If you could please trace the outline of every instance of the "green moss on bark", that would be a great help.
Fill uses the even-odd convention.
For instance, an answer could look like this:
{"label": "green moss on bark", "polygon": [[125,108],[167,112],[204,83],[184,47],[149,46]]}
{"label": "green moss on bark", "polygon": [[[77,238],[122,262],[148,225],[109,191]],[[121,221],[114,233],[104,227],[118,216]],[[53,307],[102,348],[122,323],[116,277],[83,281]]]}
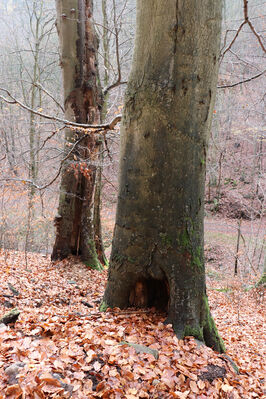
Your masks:
{"label": "green moss on bark", "polygon": [[180,339],[184,336],[192,336],[201,341],[214,350],[218,352],[223,353],[226,351],[225,346],[221,337],[220,337],[216,326],[214,320],[211,315],[209,308],[208,299],[206,295],[204,295],[203,300],[203,305],[202,316],[198,326],[185,325],[183,335],[181,337],[179,333]]}
{"label": "green moss on bark", "polygon": [[103,300],[99,308],[100,313],[101,312],[106,312],[107,308],[108,308],[108,304],[104,301]]}
{"label": "green moss on bark", "polygon": [[180,234],[179,243],[180,247],[186,250],[191,250],[191,241],[188,233],[187,230],[185,230]]}
{"label": "green moss on bark", "polygon": [[104,269],[101,263],[97,260],[98,261],[94,260],[96,261],[83,261],[84,264],[88,267],[94,270],[101,271],[105,270]]}
{"label": "green moss on bark", "polygon": [[203,335],[206,345],[221,353],[227,352],[223,341],[219,334],[213,318],[210,312],[208,301],[208,299],[206,295],[204,295],[203,300],[203,307],[204,305],[203,314],[203,323],[202,321],[203,329]]}
{"label": "green moss on bark", "polygon": [[263,274],[260,279],[256,285],[257,286],[266,285],[266,273],[263,273]]}
{"label": "green moss on bark", "polygon": [[172,247],[173,245],[172,238],[167,235],[167,233],[161,233],[159,234],[161,242],[161,243],[163,246],[163,247],[168,249]]}
{"label": "green moss on bark", "polygon": [[192,261],[192,265],[196,266],[198,269],[202,270],[204,269],[204,265],[203,260],[199,259],[201,258],[197,256],[193,256]]}
{"label": "green moss on bark", "polygon": [[193,227],[192,225],[191,230],[192,238],[190,235],[187,229],[182,232],[179,237],[178,244],[179,242],[179,248],[181,252],[188,252],[191,256],[191,264],[192,268],[196,267],[199,271],[204,271],[204,262],[203,258],[202,253],[203,250],[201,246],[196,247],[196,249],[193,249],[193,241],[195,241],[195,237],[193,237],[194,231]]}
{"label": "green moss on bark", "polygon": [[96,250],[94,241],[91,239],[89,240],[88,241],[88,252],[85,259],[83,259],[84,264],[94,270],[102,271],[104,269],[101,263],[98,258]]}
{"label": "green moss on bark", "polygon": [[186,325],[184,331],[184,336],[192,336],[201,341],[204,341],[203,332],[203,328],[201,327],[192,327],[188,325]]}
{"label": "green moss on bark", "polygon": [[132,264],[136,263],[136,259],[129,256],[117,254],[116,254],[114,255],[112,260],[118,264],[119,264],[123,265],[121,264],[128,262]]}

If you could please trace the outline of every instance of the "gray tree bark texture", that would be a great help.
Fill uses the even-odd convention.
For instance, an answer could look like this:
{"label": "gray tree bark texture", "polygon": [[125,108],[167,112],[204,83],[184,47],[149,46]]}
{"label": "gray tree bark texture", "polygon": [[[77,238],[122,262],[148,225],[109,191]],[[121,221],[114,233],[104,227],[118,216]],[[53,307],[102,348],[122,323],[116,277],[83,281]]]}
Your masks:
{"label": "gray tree bark texture", "polygon": [[[97,84],[97,60],[96,56],[98,44],[92,21],[93,9],[93,0],[56,0],[57,14],[57,26],[60,43],[61,62],[63,74],[64,90],[65,118],[80,123],[99,124],[102,102],[101,92]],[[99,146],[94,137],[90,134],[77,145],[75,150],[63,168],[60,192],[58,215],[55,219],[56,231],[56,238],[52,254],[52,260],[62,259],[71,254],[80,255],[83,261],[93,268],[100,267],[95,247],[93,221],[93,207],[96,169],[95,164],[98,158],[98,150]],[[66,144],[66,153],[79,138],[81,133],[67,128],[65,132]]]}
{"label": "gray tree bark texture", "polygon": [[133,65],[126,95],[121,142],[120,181],[117,212],[108,281],[101,308],[114,307],[125,308],[129,306],[146,307],[154,306],[168,312],[167,323],[171,323],[178,337],[192,335],[221,353],[225,349],[210,312],[206,290],[203,247],[204,243],[203,223],[204,213],[204,190],[206,155],[215,97],[215,90],[217,78],[222,4],[221,0],[137,0],[137,29]]}

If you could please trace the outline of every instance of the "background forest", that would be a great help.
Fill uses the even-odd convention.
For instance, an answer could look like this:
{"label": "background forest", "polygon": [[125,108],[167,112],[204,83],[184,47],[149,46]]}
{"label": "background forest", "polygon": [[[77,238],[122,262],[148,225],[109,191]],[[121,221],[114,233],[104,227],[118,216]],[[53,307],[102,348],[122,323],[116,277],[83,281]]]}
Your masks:
{"label": "background forest", "polygon": [[[207,285],[218,326],[233,359],[238,361],[240,368],[249,370],[242,381],[244,396],[229,396],[233,389],[233,377],[216,386],[212,381],[194,386],[192,377],[181,370],[187,379],[181,393],[169,397],[187,398],[222,397],[262,397],[261,375],[247,379],[262,360],[261,342],[263,290],[255,284],[265,280],[265,218],[264,214],[265,194],[264,156],[265,150],[265,47],[263,40],[265,29],[265,3],[261,0],[249,0],[248,15],[250,23],[239,29],[244,20],[243,0],[224,0],[220,66],[216,101],[208,153],[205,192],[205,250]],[[48,265],[55,239],[54,220],[57,214],[61,173],[65,160],[63,85],[54,0],[0,0],[0,248],[3,273],[9,274],[13,264],[21,264],[26,272],[30,270],[33,278],[23,295],[23,306],[35,306],[36,315],[44,305],[48,315],[42,326],[45,336],[60,334],[53,327],[58,320],[53,320],[48,304],[68,306],[76,294],[69,290],[74,286],[84,293],[90,291],[90,297],[76,300],[84,306],[98,306],[104,289],[105,278],[90,270],[88,279],[84,266],[75,258],[65,261],[63,274]],[[132,61],[135,30],[136,7],[135,0],[96,0],[94,4],[93,19],[99,42],[97,57],[99,70],[98,83],[101,87],[103,96],[102,123],[107,123],[122,113],[124,95]],[[99,177],[96,182],[94,224],[101,224],[104,251],[107,261],[110,256],[117,200],[120,133],[119,125],[105,134],[97,161],[92,161]],[[244,338],[240,349],[237,343],[242,336],[232,337],[232,331],[227,329],[227,310],[232,307],[232,328],[239,330],[251,313],[255,312],[258,333]],[[91,392],[92,383],[81,382],[85,371],[77,366],[75,378],[71,375],[63,388],[74,397],[113,397],[109,396],[78,396],[78,392]],[[47,278],[47,270],[51,280],[66,279],[51,292],[37,298],[31,303],[36,282],[33,275],[38,273],[41,280]],[[103,335],[95,317],[92,324],[84,319],[80,326],[94,331],[95,343],[104,346],[103,340],[113,339],[110,333]],[[97,374],[103,365],[96,348],[91,346],[86,348],[88,358],[94,359],[93,392],[101,379]],[[69,166],[77,172],[85,175],[92,166],[91,160],[84,161],[74,157]],[[152,388],[148,397],[133,384],[123,398],[152,397]],[[75,341],[76,332],[70,320],[62,339]],[[132,316],[137,327],[142,328],[139,316],[126,315],[121,328],[127,329]],[[61,378],[44,376],[37,384],[56,385]],[[150,328],[154,328],[160,340],[161,322],[154,314]],[[166,392],[174,391],[170,381],[174,378],[168,374],[163,376]],[[180,345],[190,363],[189,352],[193,345],[191,340]],[[11,288],[22,287],[11,272]],[[118,356],[118,352],[105,349],[104,356]],[[54,368],[60,373],[64,366],[58,362]],[[48,392],[43,396],[38,392],[34,398],[50,397]],[[84,333],[80,339],[84,341],[92,339]],[[112,368],[111,377],[117,378],[116,368]],[[167,353],[167,346],[154,348]],[[136,361],[130,347],[127,355]],[[132,325],[129,334],[138,335]],[[144,363],[134,372],[143,376],[140,369]],[[108,331],[108,319],[102,325]],[[211,392],[204,396],[200,389]],[[14,395],[21,392],[14,387]],[[73,309],[80,311],[75,302]],[[97,393],[104,391],[98,386]],[[50,120],[41,114],[50,115]],[[4,363],[0,358],[0,369]],[[110,317],[111,323],[117,322]],[[135,342],[139,343],[140,335]]]}
{"label": "background forest", "polygon": [[[265,65],[264,53],[257,38],[249,27],[245,26],[229,50],[224,55],[221,62],[216,103],[208,159],[206,185],[206,214],[207,237],[216,240],[215,233],[210,230],[214,219],[217,231],[217,222],[226,243],[234,242],[237,226],[236,220],[245,220],[249,231],[241,256],[243,266],[251,263],[258,271],[263,262],[261,237],[262,213],[264,198],[263,173],[263,150],[264,91],[262,75]],[[2,249],[10,249],[51,253],[54,237],[53,219],[57,211],[60,176],[59,171],[63,155],[64,138],[62,131],[62,124],[47,120],[16,105],[11,105],[1,101],[1,223],[0,240]],[[53,1],[5,1],[1,3],[1,87],[7,90],[17,99],[30,108],[54,116],[63,118],[62,82],[58,49],[58,39],[55,24],[55,6]],[[100,45],[98,56],[101,85],[104,89],[116,84],[105,96],[104,120],[108,121],[121,112],[125,85],[130,70],[135,24],[135,6],[133,1],[104,1],[95,3],[94,17]],[[119,130],[107,134],[108,146],[103,149],[99,167],[103,167],[101,188],[102,192],[102,202],[101,209],[105,246],[108,256],[112,233],[117,191],[117,177],[119,142]],[[242,1],[225,2],[222,46],[224,51],[228,46],[243,18]],[[258,0],[249,1],[249,17],[259,33],[263,31],[262,3]],[[79,168],[78,159],[74,167]],[[237,84],[247,79],[247,83]]]}

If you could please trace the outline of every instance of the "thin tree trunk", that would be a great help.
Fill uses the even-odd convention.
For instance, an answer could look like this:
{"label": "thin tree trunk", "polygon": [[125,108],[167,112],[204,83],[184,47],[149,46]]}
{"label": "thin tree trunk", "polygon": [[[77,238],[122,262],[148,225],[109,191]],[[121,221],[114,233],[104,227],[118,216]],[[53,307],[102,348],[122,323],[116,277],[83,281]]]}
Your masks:
{"label": "thin tree trunk", "polygon": [[204,187],[207,144],[214,105],[217,76],[221,18],[221,0],[169,0],[166,7],[164,0],[138,0],[137,28],[134,60],[126,97],[121,143],[120,174],[120,183],[117,212],[108,282],[101,309],[107,306],[124,308],[128,306],[155,306],[168,312],[167,322],[172,324],[177,336],[192,335],[219,351],[225,350],[210,313],[206,291],[203,246]]}
{"label": "thin tree trunk", "polygon": [[94,203],[94,224],[95,242],[98,258],[103,265],[108,265],[107,259],[105,255],[103,240],[102,235],[101,212],[101,203],[102,181],[102,174],[103,154],[102,156],[103,144],[101,147],[99,157],[99,165],[97,169],[96,180],[95,190]]}
{"label": "thin tree trunk", "polygon": [[[34,49],[33,53],[34,59],[33,71],[30,101],[30,108],[35,109],[37,105],[37,92],[36,83],[40,80],[39,67],[40,45],[40,22],[42,17],[43,3],[41,1],[40,9],[38,13],[38,5],[34,2],[32,12],[35,17],[35,25],[31,20],[31,28],[34,33]],[[35,183],[38,175],[38,164],[36,155],[37,145],[37,138],[40,133],[36,127],[36,116],[32,113],[30,114],[29,133],[29,172],[28,170],[29,180]],[[32,229],[32,224],[34,220],[35,207],[35,203],[34,199],[36,191],[34,185],[31,185],[28,192],[28,214],[27,229],[25,245],[25,255],[29,248],[33,249],[34,241],[34,229]]]}
{"label": "thin tree trunk", "polygon": [[[65,118],[81,123],[99,123],[100,115],[102,100],[97,84],[97,64],[96,53],[98,44],[92,23],[93,5],[92,0],[56,0],[57,10],[57,26],[60,40],[61,54],[61,63],[63,72],[65,107]],[[58,214],[55,220],[56,230],[56,239],[52,254],[52,260],[65,258],[70,254],[78,254],[91,267],[100,268],[95,246],[93,220],[93,210],[96,170],[98,151],[98,144],[93,135],[88,135],[76,148],[72,158],[64,167],[62,174]],[[80,133],[67,128],[65,133],[66,141],[66,152],[80,136]]]}
{"label": "thin tree trunk", "polygon": [[[99,150],[99,164],[97,168],[95,191],[94,202],[94,224],[95,242],[96,250],[98,258],[103,265],[109,264],[105,255],[103,239],[102,235],[101,212],[101,205],[102,183],[102,174],[104,157],[103,154],[103,148],[104,146],[102,141]],[[109,34],[108,25],[107,4],[107,0],[102,0],[103,29],[102,36],[103,47],[104,71],[104,77],[103,81],[106,88],[109,82],[110,57],[109,50]],[[109,94],[108,92],[104,95],[103,102],[103,106],[101,112],[101,120],[104,121],[106,117],[108,108],[108,102]]]}
{"label": "thin tree trunk", "polygon": [[266,285],[266,256],[264,256],[263,270],[262,273],[261,277],[257,284],[258,286],[262,285]]}

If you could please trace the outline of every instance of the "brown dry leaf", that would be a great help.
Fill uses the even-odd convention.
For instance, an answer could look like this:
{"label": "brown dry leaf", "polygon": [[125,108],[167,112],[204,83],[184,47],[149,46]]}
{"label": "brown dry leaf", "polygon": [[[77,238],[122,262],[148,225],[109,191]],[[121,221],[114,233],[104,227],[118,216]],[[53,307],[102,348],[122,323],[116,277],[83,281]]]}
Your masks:
{"label": "brown dry leaf", "polygon": [[128,394],[136,395],[138,391],[136,388],[129,388],[127,391]]}
{"label": "brown dry leaf", "polygon": [[200,390],[203,390],[205,388],[205,384],[204,381],[200,380],[197,382],[197,384]]}
{"label": "brown dry leaf", "polygon": [[178,391],[176,391],[174,392],[177,398],[180,399],[187,399],[188,396],[190,392],[190,390],[188,390],[184,392]]}
{"label": "brown dry leaf", "polygon": [[50,373],[45,373],[47,374],[42,374],[39,378],[40,382],[44,382],[50,385],[57,387],[61,387],[60,381],[59,381],[56,379],[52,377]]}
{"label": "brown dry leaf", "polygon": [[64,366],[63,362],[60,362],[62,361],[56,359],[53,363],[53,365],[56,371],[60,372],[64,371]]}
{"label": "brown dry leaf", "polygon": [[231,392],[234,388],[234,387],[227,384],[223,384],[221,387],[222,390],[227,393],[227,392]]}
{"label": "brown dry leaf", "polygon": [[82,371],[77,371],[79,372],[74,372],[73,377],[74,375],[74,378],[78,380],[83,381],[85,377],[85,373]]}
{"label": "brown dry leaf", "polygon": [[134,372],[136,372],[137,374],[144,375],[144,377],[146,373],[146,369],[145,368],[140,366],[136,366],[135,368],[134,366]]}
{"label": "brown dry leaf", "polygon": [[114,346],[112,345],[117,345],[117,341],[109,339],[107,339],[104,341],[105,345]]}
{"label": "brown dry leaf", "polygon": [[198,387],[197,382],[196,382],[192,380],[193,381],[189,381],[191,382],[189,383],[191,391],[196,394],[200,392],[199,391]]}
{"label": "brown dry leaf", "polygon": [[109,372],[109,376],[114,377],[120,376],[119,375],[119,374],[117,370],[115,369],[111,369]]}
{"label": "brown dry leaf", "polygon": [[173,370],[169,369],[165,369],[162,375],[161,380],[163,383],[167,385],[170,389],[174,388],[175,382],[174,378],[175,372]]}
{"label": "brown dry leaf", "polygon": [[37,393],[36,391],[34,392],[33,393],[33,398],[36,399],[43,399],[44,398],[44,394],[42,393]]}
{"label": "brown dry leaf", "polygon": [[45,399],[45,396],[43,392],[42,392],[40,387],[36,387],[32,389],[34,390],[32,391],[34,399]]}
{"label": "brown dry leaf", "polygon": [[22,390],[20,386],[21,385],[15,384],[13,385],[11,385],[6,388],[5,392],[7,396],[14,395],[22,394]]}
{"label": "brown dry leaf", "polygon": [[189,378],[194,381],[197,381],[197,375],[194,374],[188,371],[185,367],[178,364],[176,364],[175,367],[185,376]]}
{"label": "brown dry leaf", "polygon": [[149,399],[149,397],[150,397],[148,393],[143,390],[142,389],[139,393],[139,398],[145,399]]}
{"label": "brown dry leaf", "polygon": [[93,350],[89,349],[86,353],[87,354],[86,358],[85,362],[86,360],[86,363],[90,363],[92,359],[93,359],[97,356],[95,352]]}
{"label": "brown dry leaf", "polygon": [[81,385],[77,383],[75,384],[73,384],[73,392],[79,391],[81,387]]}
{"label": "brown dry leaf", "polygon": [[126,370],[124,371],[122,371],[122,376],[126,378],[126,379],[130,381],[134,381],[134,377],[135,377],[134,373],[130,372],[132,371]]}
{"label": "brown dry leaf", "polygon": [[186,378],[182,373],[178,376],[179,384],[182,385],[185,383]]}
{"label": "brown dry leaf", "polygon": [[88,380],[87,380],[83,386],[83,390],[84,394],[88,395],[88,394],[92,392],[93,383],[90,379]]}
{"label": "brown dry leaf", "polygon": [[97,361],[93,363],[93,367],[95,371],[99,371],[102,367],[102,365]]}
{"label": "brown dry leaf", "polygon": [[217,391],[219,391],[222,385],[222,381],[218,380],[216,380],[214,384]]}
{"label": "brown dry leaf", "polygon": [[94,335],[94,331],[92,330],[88,331],[87,331],[84,336],[83,338],[84,340],[88,340],[88,341],[92,340]]}
{"label": "brown dry leaf", "polygon": [[60,387],[60,388],[55,386],[49,385],[45,385],[42,387],[42,391],[47,394],[47,393],[52,394],[59,394],[64,392],[64,389]]}
{"label": "brown dry leaf", "polygon": [[106,382],[104,381],[101,382],[97,385],[96,390],[98,392],[102,391],[105,387],[106,386]]}

